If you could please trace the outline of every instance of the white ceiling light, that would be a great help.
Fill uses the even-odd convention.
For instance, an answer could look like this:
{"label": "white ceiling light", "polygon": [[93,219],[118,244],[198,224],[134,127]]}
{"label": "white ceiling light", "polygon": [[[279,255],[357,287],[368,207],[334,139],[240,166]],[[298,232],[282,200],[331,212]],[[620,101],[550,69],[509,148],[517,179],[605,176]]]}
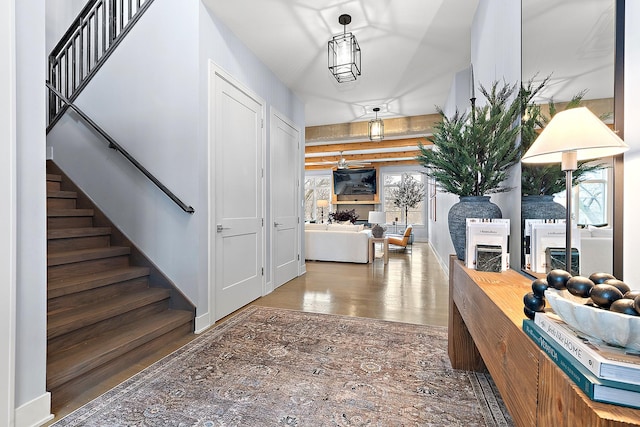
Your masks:
{"label": "white ceiling light", "polygon": [[353,81],[357,79],[361,74],[361,51],[358,43],[354,35],[350,32],[346,32],[346,27],[351,21],[351,15],[344,14],[339,17],[338,21],[343,27],[343,34],[334,36],[328,43],[328,67],[331,72],[339,83]]}
{"label": "white ceiling light", "polygon": [[381,110],[379,107],[372,108],[375,113],[375,119],[368,122],[368,127],[369,139],[372,141],[381,141],[384,137],[384,124],[382,119],[378,119],[377,113]]}

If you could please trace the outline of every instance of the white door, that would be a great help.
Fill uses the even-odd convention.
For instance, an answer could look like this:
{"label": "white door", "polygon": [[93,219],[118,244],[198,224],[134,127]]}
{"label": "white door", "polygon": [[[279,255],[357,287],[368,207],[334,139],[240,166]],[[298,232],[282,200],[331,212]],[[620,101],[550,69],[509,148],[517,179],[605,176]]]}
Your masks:
{"label": "white door", "polygon": [[299,252],[299,240],[300,236],[298,219],[299,191],[299,167],[301,161],[299,153],[300,137],[300,132],[275,112],[271,117],[271,194],[273,242],[274,288],[283,284],[298,276]]}
{"label": "white door", "polygon": [[214,78],[213,132],[212,151],[215,157],[213,164],[215,169],[211,175],[214,181],[211,185],[215,192],[214,205],[215,220],[211,232],[215,235],[214,266],[215,289],[214,298],[215,321],[263,295],[263,178],[263,104],[233,82],[229,78],[216,71]]}

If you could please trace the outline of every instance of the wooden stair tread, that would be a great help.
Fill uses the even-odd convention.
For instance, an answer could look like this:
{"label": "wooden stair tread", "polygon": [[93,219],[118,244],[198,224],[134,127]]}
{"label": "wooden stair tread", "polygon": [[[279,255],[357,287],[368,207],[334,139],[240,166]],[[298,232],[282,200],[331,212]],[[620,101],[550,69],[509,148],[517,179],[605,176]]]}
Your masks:
{"label": "wooden stair tread", "polygon": [[73,217],[90,216],[94,216],[94,209],[64,209],[54,208],[47,210],[47,217]]}
{"label": "wooden stair tread", "polygon": [[61,182],[62,180],[62,179],[61,175],[47,173],[46,176],[46,180],[48,181]]}
{"label": "wooden stair tread", "polygon": [[111,234],[111,227],[85,227],[83,228],[74,228],[52,229],[48,230],[47,235],[47,239],[59,239],[81,237],[102,236]]}
{"label": "wooden stair tread", "polygon": [[105,301],[100,301],[96,303],[86,304],[50,313],[48,313],[47,318],[48,327],[47,333],[48,339],[50,339],[83,327],[91,325],[129,311],[170,298],[170,290],[161,288],[148,288],[142,291],[129,293],[115,297]]}
{"label": "wooden stair tread", "polygon": [[47,197],[50,198],[58,198],[73,199],[77,198],[77,193],[72,191],[65,191],[59,190],[61,191],[47,191]]}
{"label": "wooden stair tread", "polygon": [[47,389],[53,389],[70,380],[86,373],[168,332],[185,323],[192,321],[192,313],[185,310],[167,310],[131,323],[126,329],[115,330],[98,336],[79,345],[64,350],[57,353],[48,355],[47,374]]}
{"label": "wooden stair tread", "polygon": [[94,260],[130,254],[130,247],[110,246],[108,247],[90,248],[86,249],[49,253],[47,257],[47,266],[54,266],[78,262]]}
{"label": "wooden stair tread", "polygon": [[149,267],[138,267],[134,266],[129,268],[116,269],[95,273],[67,278],[55,281],[48,282],[48,298],[55,298],[61,296],[96,288],[149,275],[150,271]]}

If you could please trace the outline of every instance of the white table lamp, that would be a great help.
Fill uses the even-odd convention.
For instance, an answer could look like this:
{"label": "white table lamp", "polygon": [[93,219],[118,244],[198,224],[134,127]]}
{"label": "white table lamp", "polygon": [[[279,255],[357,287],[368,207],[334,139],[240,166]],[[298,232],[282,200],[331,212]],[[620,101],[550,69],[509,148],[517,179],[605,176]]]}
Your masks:
{"label": "white table lamp", "polygon": [[328,207],[329,205],[329,204],[328,200],[324,199],[320,200],[317,200],[316,204],[318,205],[316,206],[321,208],[321,223],[325,222],[324,221],[323,219],[324,213],[324,208]]}
{"label": "white table lamp", "polygon": [[377,238],[383,237],[384,230],[380,225],[386,223],[386,213],[383,211],[370,211],[368,217],[368,222],[375,225],[372,228],[372,235]]}
{"label": "white table lamp", "polygon": [[621,154],[629,148],[615,133],[586,107],[579,107],[557,113],[543,130],[522,158],[523,163],[543,164],[554,163],[561,163],[561,168],[566,174],[566,222],[565,269],[571,273],[571,203],[572,177],[573,171],[577,169],[577,162]]}

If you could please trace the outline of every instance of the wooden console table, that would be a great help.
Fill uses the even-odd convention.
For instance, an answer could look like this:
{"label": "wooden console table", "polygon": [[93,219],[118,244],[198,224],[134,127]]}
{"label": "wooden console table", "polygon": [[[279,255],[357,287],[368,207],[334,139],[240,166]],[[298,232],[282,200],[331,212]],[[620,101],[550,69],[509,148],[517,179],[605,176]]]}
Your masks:
{"label": "wooden console table", "polygon": [[591,401],[522,330],[523,310],[523,296],[531,290],[531,281],[513,270],[500,273],[480,272],[466,268],[455,256],[451,256],[449,264],[450,287],[448,352],[453,368],[480,371],[487,369],[494,380],[509,411],[517,426],[640,426],[640,410]]}

